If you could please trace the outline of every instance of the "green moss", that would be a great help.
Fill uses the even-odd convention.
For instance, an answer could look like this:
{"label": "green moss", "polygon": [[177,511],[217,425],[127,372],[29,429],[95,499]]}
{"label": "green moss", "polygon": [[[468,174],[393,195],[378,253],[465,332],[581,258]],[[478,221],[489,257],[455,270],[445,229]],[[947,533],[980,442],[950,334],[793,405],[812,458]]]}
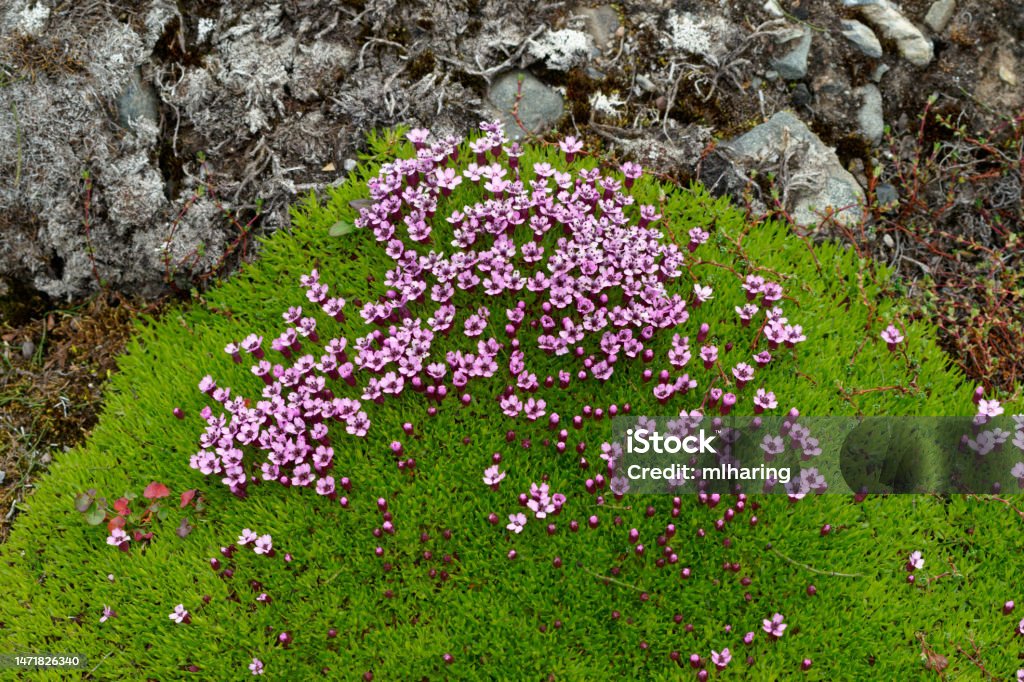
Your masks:
{"label": "green moss", "polygon": [[[420,394],[370,408],[374,426],[367,440],[337,440],[337,472],[354,480],[349,510],[307,491],[257,485],[243,501],[186,466],[202,426],[196,414],[206,401],[195,385],[207,373],[245,395],[257,395],[259,382],[221,350],[251,331],[276,336],[283,308],[305,302],[296,279],[316,266],[337,295],[365,300],[382,293],[387,258],[368,232],[329,238],[328,227],[354,215],[348,201],[365,196],[365,180],[375,169],[369,161],[358,175],[322,199],[310,196],[295,208],[293,230],[266,239],[260,259],[205,296],[203,303],[168,312],[158,321],[142,325],[113,383],[104,416],[87,445],[60,457],[39,486],[0,557],[0,617],[5,651],[46,649],[88,655],[96,679],[187,679],[186,666],[198,666],[197,679],[240,679],[253,655],[265,661],[269,678],[310,679],[329,667],[331,677],[352,679],[371,669],[378,679],[595,679],[609,677],[676,679],[681,671],[668,655],[731,647],[736,659],[726,674],[741,674],[747,653],[755,657],[754,679],[795,676],[804,657],[815,659],[806,679],[931,679],[921,662],[920,632],[931,648],[950,657],[949,674],[978,675],[971,662],[955,655],[956,645],[1010,641],[1014,624],[997,613],[1021,569],[1013,512],[1001,504],[962,498],[870,498],[860,505],[838,495],[792,503],[763,496],[728,529],[729,548],[711,525],[720,514],[685,499],[673,544],[681,559],[676,569],[655,569],[655,556],[627,557],[626,530],[636,526],[649,543],[670,519],[668,498],[627,499],[602,511],[583,490],[575,455],[561,457],[541,445],[547,429],[496,418],[491,400],[502,386],[473,387],[474,404],[464,409],[450,398],[432,420]],[[886,296],[886,275],[833,244],[811,247],[775,222],[750,228],[735,209],[696,186],[682,191],[645,179],[634,192],[640,202],[658,202],[672,233],[714,224],[716,237],[690,271],[717,291],[693,320],[731,320],[740,297],[735,274],[762,269],[785,280],[789,315],[805,327],[811,342],[774,362],[760,375],[782,402],[815,414],[971,414],[970,390],[936,347],[932,330],[922,323],[907,326],[908,362],[876,339],[894,304]],[[201,487],[208,506],[187,539],[174,535],[180,512],[157,524],[151,545],[119,553],[74,510],[74,496],[90,487],[112,499],[155,480],[175,491]],[[570,498],[551,538],[533,521],[519,537],[487,524],[486,515],[514,510],[516,494],[544,476]],[[605,383],[547,395],[550,410],[571,416],[583,404],[633,403],[635,414],[662,414],[634,367]],[[239,551],[231,580],[210,571],[208,560],[247,527],[275,537],[275,560]],[[739,638],[778,610],[791,626],[784,638],[745,648]],[[418,423],[405,449],[419,461],[414,473],[398,471],[387,448],[404,420]],[[1013,646],[984,648],[986,668],[1003,677],[1017,668]],[[498,493],[487,490],[480,477],[493,452],[502,452],[509,475]],[[377,497],[388,497],[398,534],[375,540]],[[904,561],[917,548],[928,560],[916,587],[905,585]],[[321,319],[322,337],[365,329],[354,311],[343,326]],[[582,430],[590,454],[611,432],[606,419]],[[567,522],[601,512],[601,528],[570,533]],[[179,602],[193,613],[192,625],[176,625],[166,617]],[[720,341],[749,342],[749,332],[723,324]],[[448,201],[454,207],[476,200],[466,182]],[[535,443],[529,450],[505,442],[508,427]],[[249,580],[258,580],[274,603],[257,605]],[[395,569],[386,574],[372,549],[381,543]],[[524,168],[555,153],[541,148],[522,158]],[[555,366],[552,360],[531,356],[540,376]],[[294,634],[290,650],[274,645],[283,629]],[[372,158],[395,139],[385,135],[373,141]],[[695,627],[690,634],[672,620],[676,612]],[[431,568],[451,574],[446,583],[428,576]],[[104,603],[119,615],[99,624]],[[858,391],[897,384],[908,391]],[[722,562],[739,562],[740,572],[722,572]],[[615,564],[622,572],[612,581],[601,580]],[[181,422],[170,416],[175,406],[190,416]],[[680,580],[681,566],[693,567],[693,578]],[[752,510],[762,521],[755,527],[745,521]],[[813,580],[819,592],[812,599],[804,590]],[[823,522],[836,529],[822,538]],[[658,514],[645,517],[648,501]]]}

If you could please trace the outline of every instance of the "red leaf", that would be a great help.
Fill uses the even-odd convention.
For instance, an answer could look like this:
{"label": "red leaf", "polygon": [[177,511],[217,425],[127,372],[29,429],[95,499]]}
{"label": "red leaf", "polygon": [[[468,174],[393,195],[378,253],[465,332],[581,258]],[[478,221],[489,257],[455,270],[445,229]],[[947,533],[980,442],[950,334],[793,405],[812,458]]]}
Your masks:
{"label": "red leaf", "polygon": [[129,515],[129,502],[127,498],[123,497],[116,500],[113,504],[113,508],[118,514],[125,515]]}
{"label": "red leaf", "polygon": [[183,508],[191,503],[194,497],[197,492],[198,491],[194,489],[184,491],[181,495],[181,500],[180,507]]}
{"label": "red leaf", "polygon": [[112,518],[108,523],[108,532],[113,530],[116,528],[124,528],[126,522],[124,517],[119,515]]}
{"label": "red leaf", "polygon": [[144,491],[143,496],[147,499],[157,499],[169,496],[170,492],[166,485],[154,481],[148,485]]}

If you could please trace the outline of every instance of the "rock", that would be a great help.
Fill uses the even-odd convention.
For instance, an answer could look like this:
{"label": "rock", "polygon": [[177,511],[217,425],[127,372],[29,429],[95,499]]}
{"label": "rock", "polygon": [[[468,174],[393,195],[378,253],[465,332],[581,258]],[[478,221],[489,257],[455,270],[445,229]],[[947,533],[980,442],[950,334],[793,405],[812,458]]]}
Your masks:
{"label": "rock", "polygon": [[888,65],[881,63],[876,67],[871,76],[871,80],[876,84],[880,82],[882,78],[890,69]]}
{"label": "rock", "polygon": [[872,144],[877,144],[881,141],[884,130],[884,122],[881,92],[875,84],[866,84],[855,89],[854,93],[862,98],[863,103],[857,114],[857,119],[859,130]]}
{"label": "rock", "polygon": [[922,32],[896,9],[885,0],[876,0],[871,4],[859,4],[859,10],[866,20],[878,29],[884,38],[890,39],[896,42],[902,56],[913,65],[923,67],[930,63],[934,55],[933,43],[924,36]]}
{"label": "rock", "polygon": [[886,183],[879,183],[875,189],[876,200],[879,206],[884,209],[891,208],[898,203],[899,198],[897,189],[892,184]]}
{"label": "rock", "polygon": [[869,27],[859,21],[853,20],[845,20],[841,22],[842,34],[851,42],[863,53],[869,57],[877,59],[881,57],[883,53],[881,45],[877,37]]}
{"label": "rock", "polygon": [[36,345],[32,340],[27,340],[22,343],[21,350],[22,357],[27,360],[31,359],[35,355]]}
{"label": "rock", "polygon": [[1015,70],[1016,63],[1011,50],[1001,47],[997,51],[997,58],[996,63],[998,78],[1009,86],[1017,86],[1018,80]]}
{"label": "rock", "polygon": [[941,33],[949,23],[955,10],[955,0],[936,0],[930,7],[924,19],[925,24],[935,33]]}
{"label": "rock", "polygon": [[788,42],[796,42],[796,47],[791,51],[779,59],[772,60],[772,68],[785,80],[798,80],[806,77],[808,56],[812,40],[812,34],[809,28],[803,28],[796,37]]}
{"label": "rock", "polygon": [[134,129],[139,127],[140,123],[147,122],[155,126],[159,125],[158,98],[152,86],[143,80],[141,70],[137,68],[131,72],[130,79],[117,99],[116,103],[119,124],[126,129]]}
{"label": "rock", "polygon": [[586,30],[590,35],[597,49],[603,52],[614,46],[616,33],[620,28],[619,16],[615,8],[610,5],[602,5],[597,7],[582,7],[576,10],[577,14],[583,17]]}
{"label": "rock", "polygon": [[563,98],[527,71],[511,71],[498,76],[491,85],[488,98],[505,122],[506,132],[513,140],[523,136],[523,131],[516,122],[512,114],[519,90],[519,79],[522,78],[521,97],[518,111],[519,119],[530,132],[538,132],[553,127],[563,114]]}
{"label": "rock", "polygon": [[831,207],[837,210],[834,218],[845,224],[851,224],[859,219],[864,193],[852,175],[842,167],[833,149],[826,146],[806,125],[790,112],[783,111],[777,113],[767,121],[739,137],[720,145],[720,149],[734,165],[745,169],[778,170],[783,160],[789,160],[785,173],[788,178],[791,207],[790,212],[796,222],[802,225],[817,225],[820,219],[818,214]]}

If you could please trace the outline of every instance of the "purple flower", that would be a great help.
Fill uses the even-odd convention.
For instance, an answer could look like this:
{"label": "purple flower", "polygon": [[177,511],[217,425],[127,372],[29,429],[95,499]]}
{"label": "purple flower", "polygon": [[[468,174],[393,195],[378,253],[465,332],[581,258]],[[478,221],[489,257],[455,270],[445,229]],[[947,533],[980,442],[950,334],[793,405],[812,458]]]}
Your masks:
{"label": "purple flower", "polygon": [[509,530],[517,534],[521,533],[527,522],[527,518],[525,514],[521,513],[511,514],[510,513],[509,518],[510,523],[505,527]]}
{"label": "purple flower", "polygon": [[407,139],[414,144],[417,149],[422,148],[430,134],[429,130],[420,128],[412,128],[406,135]]}
{"label": "purple flower", "polygon": [[117,617],[117,613],[108,606],[104,605],[101,617],[98,619],[101,624],[111,618]]}
{"label": "purple flower", "polygon": [[272,555],[273,551],[272,538],[270,534],[264,534],[257,538],[254,543],[254,550],[257,555]]}
{"label": "purple flower", "polygon": [[244,528],[238,538],[237,544],[243,546],[256,541],[258,536],[255,532],[248,528]]}
{"label": "purple flower", "polygon": [[921,570],[925,563],[922,553],[923,552],[915,550],[909,556],[907,564],[908,570]]}
{"label": "purple flower", "polygon": [[696,282],[693,287],[694,295],[695,299],[694,304],[698,306],[709,301],[713,298],[713,289],[709,286],[703,286]]}
{"label": "purple flower", "polygon": [[767,410],[776,409],[778,405],[775,394],[759,387],[753,400],[754,404],[754,410],[757,415]]}
{"label": "purple flower", "polygon": [[264,675],[264,665],[262,661],[258,658],[254,657],[248,667],[253,675]]}
{"label": "purple flower", "polygon": [[996,417],[1004,413],[1004,409],[998,400],[983,400],[978,401],[978,414],[990,418]]}
{"label": "purple flower", "polygon": [[721,652],[711,651],[711,658],[712,662],[718,670],[723,670],[728,665],[732,658],[731,652],[728,648],[724,648]]}
{"label": "purple flower", "polygon": [[188,624],[190,621],[190,613],[184,608],[183,604],[178,604],[169,615],[169,618],[178,624]]}
{"label": "purple flower", "polygon": [[576,154],[583,149],[583,143],[573,136],[568,136],[558,143],[565,156],[567,163],[572,163]]}
{"label": "purple flower", "polygon": [[885,341],[890,351],[895,351],[898,345],[904,341],[904,337],[896,327],[890,324],[881,334],[881,338]]}
{"label": "purple flower", "polygon": [[732,370],[732,374],[736,378],[738,387],[742,388],[754,378],[754,369],[746,363],[738,363]]}
{"label": "purple flower", "polygon": [[764,452],[766,461],[772,461],[778,455],[782,454],[785,450],[785,441],[779,435],[766,434],[763,439],[760,446]]}
{"label": "purple flower", "polygon": [[110,533],[106,540],[107,544],[124,549],[130,541],[130,539],[126,532],[121,528],[114,528]]}
{"label": "purple flower", "polygon": [[497,487],[506,476],[505,472],[500,471],[499,465],[495,464],[484,471],[483,479],[484,483],[497,490]]}
{"label": "purple flower", "polygon": [[[1011,471],[1012,476],[1017,479],[1019,488],[1024,488],[1024,461],[1020,462],[1017,462],[1013,467]],[[1021,432],[1018,432],[1018,438],[1022,438]],[[1017,445],[1017,441],[1015,438],[1014,444]],[[1018,445],[1022,450],[1024,447]]]}
{"label": "purple flower", "polygon": [[775,613],[770,620],[768,619],[763,619],[762,629],[773,639],[777,639],[781,637],[788,626],[784,622],[784,616],[779,613]]}

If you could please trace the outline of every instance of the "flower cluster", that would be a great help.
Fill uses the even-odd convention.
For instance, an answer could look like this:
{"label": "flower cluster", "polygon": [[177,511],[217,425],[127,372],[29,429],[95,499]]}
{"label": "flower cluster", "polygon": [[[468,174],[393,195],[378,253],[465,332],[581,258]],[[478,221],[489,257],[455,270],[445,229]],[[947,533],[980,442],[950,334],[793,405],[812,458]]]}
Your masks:
{"label": "flower cluster", "polygon": [[[624,164],[619,178],[596,169],[562,172],[546,162],[521,169],[519,147],[507,143],[500,123],[481,124],[483,135],[470,145],[475,160],[458,165],[461,139],[448,138],[432,143],[422,128],[410,133],[417,156],[383,164],[378,175],[368,181],[371,206],[361,209],[355,225],[371,232],[393,263],[382,279],[388,290],[377,299],[358,303],[359,317],[373,329],[359,338],[320,338],[324,319],[344,322],[346,300],[332,295],[317,269],[301,276],[300,282],[311,308],[292,306],[282,315],[287,328],[265,348],[262,335],[253,334],[224,348],[236,364],[251,356],[253,373],[266,384],[255,404],[206,376],[198,386],[227,412],[202,411],[207,426],[189,466],[218,477],[240,498],[252,482],[275,481],[289,486],[314,488],[317,494],[336,499],[338,483],[332,473],[339,427],[352,437],[366,436],[372,424],[365,404],[384,402],[412,389],[439,403],[452,393],[468,404],[472,382],[499,377],[507,353],[510,384],[498,402],[504,416],[536,422],[550,415],[545,398],[533,394],[542,386],[566,389],[572,381],[607,381],[628,357],[651,361],[655,337],[688,323],[691,309],[715,296],[711,287],[697,283],[689,300],[669,286],[684,273],[684,255],[710,240],[706,229],[691,228],[686,251],[664,238],[657,206],[637,206],[628,189],[643,172],[636,164]],[[802,326],[789,324],[780,305],[783,287],[752,273],[740,283],[748,302],[736,311],[746,325],[764,308],[763,338],[768,348],[727,369],[736,391],[757,380],[757,370],[772,362],[770,350],[806,341]],[[651,392],[663,405],[699,387],[686,370],[691,356],[689,338],[675,334],[666,360],[670,369],[658,373]],[[530,344],[546,354],[565,358],[557,377],[540,378],[529,369],[526,352]],[[466,183],[479,185],[483,201],[438,215],[442,201]],[[464,309],[456,300],[465,292],[513,299],[508,309],[487,305]],[[436,337],[462,334],[474,347],[433,354]],[[725,414],[735,405],[737,394],[716,389],[705,399]],[[754,401],[756,411],[775,409],[775,395],[759,386]],[[583,150],[580,141],[568,137],[559,145],[568,163]],[[455,250],[446,253],[436,239],[436,225],[447,224]],[[707,368],[719,361],[719,348],[709,345],[698,351]],[[488,485],[497,485],[498,472],[484,476]],[[419,305],[429,309],[421,318],[412,311]],[[247,453],[261,454],[265,461],[252,461]]]}
{"label": "flower cluster", "polygon": [[[500,123],[484,123],[481,136],[467,145],[452,137],[433,142],[425,129],[408,133],[416,155],[388,162],[367,183],[370,204],[362,208],[354,226],[370,234],[390,261],[379,296],[351,302],[333,293],[327,271],[312,270],[298,279],[307,300],[282,312],[284,329],[268,343],[256,332],[224,347],[233,363],[246,364],[263,384],[260,396],[250,400],[206,375],[198,387],[222,408],[205,407],[199,414],[206,424],[189,466],[216,478],[242,498],[251,486],[265,482],[306,489],[346,507],[352,482],[338,473],[345,439],[370,435],[375,408],[415,394],[430,416],[485,396],[499,422],[547,427],[553,435],[543,443],[559,455],[575,450],[582,470],[594,448],[581,439],[570,445],[569,433],[631,409],[629,404],[573,407],[575,414],[554,411],[580,383],[602,385],[618,373],[636,372],[645,392],[682,419],[699,421],[706,414],[728,415],[742,400],[757,414],[778,410],[779,400],[765,383],[763,369],[807,340],[803,328],[786,317],[784,286],[757,274],[740,274],[734,292],[694,279],[690,256],[712,240],[713,226],[683,226],[681,243],[667,237],[662,205],[640,204],[629,190],[644,172],[636,163],[611,172],[596,168],[561,169],[549,162],[522,164],[523,150],[506,139]],[[545,478],[517,496],[520,509],[506,511],[508,533],[556,531],[553,519],[566,508],[566,494],[552,491]],[[601,469],[585,478],[586,491],[597,498],[598,509],[568,523],[569,532],[601,526],[605,489],[621,497],[630,484],[615,472],[616,445],[601,446]],[[702,305],[735,295],[745,298],[728,324],[748,328],[752,343],[740,353],[708,324],[691,324],[690,317]],[[779,448],[790,444],[809,459],[821,451],[791,411]],[[384,572],[391,570],[386,539],[396,531],[385,498],[378,499],[383,523],[373,531]],[[659,567],[678,563],[679,556],[667,542],[677,532],[671,523],[650,547]],[[497,452],[483,468],[482,482],[497,493],[509,473]],[[236,543],[268,557],[274,554],[272,538],[244,528]],[[806,469],[789,493],[796,498],[825,488],[816,469]],[[416,465],[397,434],[381,433],[400,470]],[[716,523],[719,530],[743,512],[747,499],[741,494]],[[568,137],[558,145],[566,163],[572,163],[584,145]],[[733,654],[725,648],[711,653],[710,661],[719,670],[729,665]],[[787,628],[778,613],[763,628],[775,639]],[[508,430],[508,443],[533,444]],[[713,508],[721,498],[702,494],[701,502]],[[472,196],[476,203],[456,205],[453,197]],[[254,658],[249,670],[262,675],[263,663]],[[415,433],[411,421],[402,426],[406,437]],[[498,526],[502,517],[491,512],[487,520]],[[679,578],[689,579],[694,571],[684,566]],[[334,336],[339,324],[352,333]],[[221,551],[230,559],[236,545]],[[677,497],[671,515],[681,513]],[[637,557],[645,548],[634,540]]]}

